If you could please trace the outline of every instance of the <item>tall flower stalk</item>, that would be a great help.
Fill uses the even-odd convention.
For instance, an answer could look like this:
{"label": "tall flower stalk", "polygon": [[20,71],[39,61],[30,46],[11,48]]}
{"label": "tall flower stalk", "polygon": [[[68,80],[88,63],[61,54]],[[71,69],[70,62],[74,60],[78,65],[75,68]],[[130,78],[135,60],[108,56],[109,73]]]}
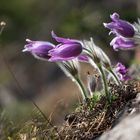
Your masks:
{"label": "tall flower stalk", "polygon": [[108,89],[108,87],[107,80],[105,79],[107,79],[103,69],[101,65],[99,64],[97,65],[99,70],[101,74],[102,79],[105,92],[107,99],[109,104],[111,104],[111,95]]}
{"label": "tall flower stalk", "polygon": [[83,100],[87,101],[88,100],[87,93],[86,89],[80,77],[81,76],[76,76],[78,77],[75,77],[76,84],[77,84],[80,90]]}
{"label": "tall flower stalk", "polygon": [[97,68],[97,64],[99,63],[104,67],[102,68],[106,70],[110,73],[111,73],[113,78],[116,82],[116,84],[120,85],[120,82],[118,77],[114,72],[109,58],[102,49],[95,45],[95,42],[94,44],[92,37],[90,41],[83,41],[84,46],[84,50],[85,52],[88,56],[89,57],[94,60],[91,62],[90,63],[96,68]]}
{"label": "tall flower stalk", "polygon": [[76,83],[80,90],[80,92],[82,96],[83,100],[87,101],[88,97],[87,96],[87,92],[85,87],[80,77],[79,72],[79,63],[75,58],[74,60],[59,62],[57,62],[58,65],[71,80],[72,78],[72,81]]}
{"label": "tall flower stalk", "polygon": [[[104,71],[102,63],[104,61],[101,61],[101,56],[100,58],[101,54],[101,49],[95,45],[92,38],[91,39],[90,41],[83,41],[84,46],[84,50],[87,55],[89,58],[89,60],[92,66],[94,66],[95,69],[96,67],[101,75],[104,89],[106,97],[107,97],[107,100],[110,105],[111,101],[111,97],[110,93],[108,89],[107,79],[105,74]],[[106,62],[105,60],[106,64],[108,64],[107,60]]]}
{"label": "tall flower stalk", "polygon": [[[109,58],[105,52],[100,48],[96,51],[98,51],[99,56],[98,56],[101,62],[101,63],[106,70],[110,73],[111,73],[113,78],[116,82],[116,84],[120,85],[121,84],[119,78],[113,70],[110,59]],[[91,39],[94,44],[92,37]]]}

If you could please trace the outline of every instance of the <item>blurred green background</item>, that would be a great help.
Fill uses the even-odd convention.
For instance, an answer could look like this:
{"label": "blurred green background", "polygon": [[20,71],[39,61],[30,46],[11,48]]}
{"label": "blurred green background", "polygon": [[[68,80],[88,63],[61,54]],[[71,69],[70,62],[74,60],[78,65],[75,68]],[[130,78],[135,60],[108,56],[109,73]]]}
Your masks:
{"label": "blurred green background", "polygon": [[[20,103],[25,104],[26,100],[31,98],[35,100],[42,109],[44,111],[49,114],[52,112],[55,112],[58,120],[63,120],[63,115],[62,110],[68,112],[69,106],[74,104],[77,99],[77,94],[78,90],[72,82],[64,76],[63,72],[53,63],[38,60],[33,58],[34,57],[27,53],[22,53],[22,49],[26,43],[24,39],[28,38],[32,40],[40,40],[49,41],[53,42],[50,33],[53,29],[59,37],[60,36],[79,39],[89,39],[89,37],[93,37],[96,43],[109,55],[111,59],[113,64],[114,64],[118,61],[124,62],[125,64],[129,65],[129,61],[134,57],[134,51],[124,52],[114,52],[112,48],[109,44],[113,36],[109,36],[108,33],[109,31],[103,27],[103,22],[109,22],[110,20],[109,16],[114,12],[120,13],[122,19],[132,22],[136,21],[140,14],[140,0],[68,0],[39,0],[0,0],[0,21],[6,21],[6,26],[0,38],[0,45],[1,49],[0,56],[0,101],[1,107],[6,107],[11,105],[16,106]],[[86,63],[86,67],[82,75],[86,76],[86,71],[88,71],[88,67]]]}

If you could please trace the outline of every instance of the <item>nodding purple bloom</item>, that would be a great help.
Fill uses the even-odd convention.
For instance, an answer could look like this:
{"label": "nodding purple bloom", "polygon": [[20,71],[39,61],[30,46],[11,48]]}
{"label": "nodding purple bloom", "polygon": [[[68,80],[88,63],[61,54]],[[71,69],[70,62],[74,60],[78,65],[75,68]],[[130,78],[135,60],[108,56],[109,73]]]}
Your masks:
{"label": "nodding purple bloom", "polygon": [[135,34],[135,30],[133,25],[128,22],[124,20],[122,20],[120,19],[118,14],[116,13],[114,13],[110,16],[112,20],[112,22],[108,23],[104,23],[104,26],[112,31],[109,33],[113,33],[118,35],[118,34],[124,37],[133,37]]}
{"label": "nodding purple bloom", "polygon": [[116,64],[118,65],[115,66],[115,70],[117,74],[121,81],[131,80],[129,79],[131,78],[127,75],[128,71],[125,66],[121,63],[120,62]]}
{"label": "nodding purple bloom", "polygon": [[132,49],[136,47],[137,45],[134,40],[126,38],[125,38],[118,36],[119,37],[115,37],[110,43],[111,46],[113,46],[114,50],[120,50],[118,49],[125,50]]}
{"label": "nodding purple bloom", "polygon": [[72,39],[68,39],[56,36],[54,32],[52,30],[52,36],[59,44],[51,50],[50,49],[49,53],[51,57],[49,60],[50,61],[64,61],[73,59],[77,57],[81,54],[82,50],[82,43],[80,41]]}
{"label": "nodding purple bloom", "polygon": [[50,57],[48,53],[49,51],[55,47],[55,45],[49,42],[41,41],[32,41],[28,39],[26,39],[26,40],[28,44],[25,45],[23,51],[24,52],[29,52],[33,55],[35,56],[33,57],[44,60],[48,60]]}

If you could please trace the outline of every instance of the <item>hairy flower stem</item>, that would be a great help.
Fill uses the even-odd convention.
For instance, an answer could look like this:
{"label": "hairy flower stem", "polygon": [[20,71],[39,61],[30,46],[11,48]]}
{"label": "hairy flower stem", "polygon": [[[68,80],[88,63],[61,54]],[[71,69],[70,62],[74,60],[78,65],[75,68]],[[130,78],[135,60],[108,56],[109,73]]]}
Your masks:
{"label": "hairy flower stem", "polygon": [[103,83],[104,89],[108,103],[111,104],[111,96],[109,92],[107,83],[105,74],[102,67],[100,63],[98,64],[97,64],[99,71],[100,71]]}
{"label": "hairy flower stem", "polygon": [[113,71],[112,69],[109,69],[109,71],[112,75],[114,79],[115,81],[116,79],[117,84],[120,85],[121,85],[120,81],[117,76]]}
{"label": "hairy flower stem", "polygon": [[83,83],[80,78],[78,67],[78,63],[75,62],[77,61],[68,61],[61,63],[57,63],[58,65],[61,69],[66,75],[67,76],[74,82],[75,82],[78,87],[79,87],[81,95],[82,95],[83,100],[87,103],[88,101],[87,93],[86,88],[85,88]]}
{"label": "hairy flower stem", "polygon": [[74,77],[75,79],[75,81],[79,88],[81,92],[83,100],[86,102],[88,101],[87,93],[83,83],[78,75]]}
{"label": "hairy flower stem", "polygon": [[107,79],[103,69],[102,66],[102,65],[99,59],[95,59],[92,55],[88,55],[88,56],[91,60],[92,61],[94,62],[98,69],[101,75],[103,83],[103,85],[106,97],[109,104],[111,104],[111,101],[112,99],[109,91],[108,88],[107,80],[105,79]]}

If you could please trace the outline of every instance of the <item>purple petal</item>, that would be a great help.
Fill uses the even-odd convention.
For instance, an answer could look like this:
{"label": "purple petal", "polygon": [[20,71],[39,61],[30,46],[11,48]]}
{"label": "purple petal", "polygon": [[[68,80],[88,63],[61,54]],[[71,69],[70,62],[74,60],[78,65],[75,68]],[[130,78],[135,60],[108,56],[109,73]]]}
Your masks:
{"label": "purple petal", "polygon": [[89,62],[88,56],[86,54],[82,54],[78,56],[78,60],[82,62]]}
{"label": "purple petal", "polygon": [[113,46],[114,50],[123,49],[121,50],[126,50],[135,48],[137,44],[134,42],[134,40],[122,38],[123,37],[116,37],[111,41],[110,45]]}
{"label": "purple petal", "polygon": [[103,25],[107,28],[111,30],[109,34],[110,35],[112,33],[117,35],[119,33],[115,30],[122,30],[122,28],[118,26],[119,25],[114,22],[109,22],[111,23],[103,23]]}
{"label": "purple petal", "polygon": [[122,63],[118,62],[116,66],[116,70],[123,74],[126,74],[127,73],[127,69],[126,68]]}
{"label": "purple petal", "polygon": [[51,33],[53,38],[58,42],[61,43],[65,44],[66,43],[80,43],[80,41],[72,39],[68,39],[60,37],[57,36],[54,32],[53,30]]}
{"label": "purple petal", "polygon": [[115,21],[119,20],[119,16],[120,17],[118,13],[112,13],[114,14],[110,15],[110,18],[113,20],[111,21]]}
{"label": "purple petal", "polygon": [[50,56],[54,57],[58,57],[66,59],[71,59],[69,58],[77,57],[82,51],[82,46],[81,45],[77,43],[78,44],[63,44],[58,47],[53,49],[49,51]]}
{"label": "purple petal", "polygon": [[23,52],[26,52],[27,51],[34,55],[36,58],[47,59],[51,58],[50,57],[48,53],[48,51],[54,48],[55,46],[55,45],[49,42],[41,41],[32,41],[28,39],[26,40],[28,44],[26,44],[23,50]]}
{"label": "purple petal", "polygon": [[128,70],[127,69],[122,63],[118,62],[115,68],[115,70],[117,74],[121,81],[124,81],[132,79],[129,77],[131,76],[128,76],[127,72],[128,74]]}
{"label": "purple petal", "polygon": [[118,34],[124,37],[133,37],[135,34],[135,30],[133,26],[133,25],[128,22],[124,20],[119,19],[119,15],[117,13],[113,13],[115,14],[111,15],[112,22],[108,23],[104,23],[104,26],[109,29],[111,30],[111,32],[115,33],[117,36]]}
{"label": "purple petal", "polygon": [[107,28],[111,30],[114,30],[115,28],[119,28],[117,24],[115,22],[112,22],[108,23],[103,23],[103,25]]}
{"label": "purple petal", "polygon": [[117,24],[119,28],[116,28],[117,32],[121,35],[125,37],[133,37],[135,33],[134,26],[133,28],[132,24],[129,23],[129,22],[121,20],[120,19],[117,23]]}
{"label": "purple petal", "polygon": [[48,61],[53,62],[58,62],[70,60],[74,59],[75,57],[64,58],[60,57],[50,57]]}

